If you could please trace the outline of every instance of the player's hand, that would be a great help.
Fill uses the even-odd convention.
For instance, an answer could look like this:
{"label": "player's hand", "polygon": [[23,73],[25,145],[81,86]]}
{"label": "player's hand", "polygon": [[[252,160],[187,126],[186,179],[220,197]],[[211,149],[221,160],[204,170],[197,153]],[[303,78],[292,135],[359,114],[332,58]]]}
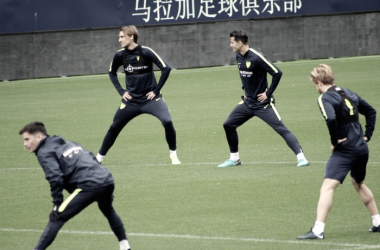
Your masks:
{"label": "player's hand", "polygon": [[368,139],[365,135],[364,137],[364,141],[367,142],[368,142]]}
{"label": "player's hand", "polygon": [[263,102],[268,99],[267,95],[266,94],[267,90],[266,88],[265,92],[261,93],[257,95],[258,99],[258,101]]}
{"label": "player's hand", "polygon": [[156,96],[152,90],[150,93],[149,91],[146,95],[148,100],[153,100],[155,97]]}
{"label": "player's hand", "polygon": [[347,138],[342,138],[344,139],[338,139],[338,142],[336,146],[332,146],[330,147],[330,151],[333,152],[336,147],[337,146],[341,143],[347,140]]}
{"label": "player's hand", "polygon": [[132,99],[132,96],[130,96],[129,92],[125,92],[122,97],[125,101],[129,101],[127,100]]}
{"label": "player's hand", "polygon": [[49,216],[49,219],[52,221],[58,220],[60,218],[60,214],[58,210],[59,205],[58,207],[58,205],[54,205],[53,209]]}

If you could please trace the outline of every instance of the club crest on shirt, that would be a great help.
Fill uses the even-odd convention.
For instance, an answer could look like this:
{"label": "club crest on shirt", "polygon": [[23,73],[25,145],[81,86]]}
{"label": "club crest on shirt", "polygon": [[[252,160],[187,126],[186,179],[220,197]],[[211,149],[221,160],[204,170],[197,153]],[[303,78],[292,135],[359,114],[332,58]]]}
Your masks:
{"label": "club crest on shirt", "polygon": [[246,67],[249,68],[251,66],[251,62],[247,61],[246,62]]}
{"label": "club crest on shirt", "polygon": [[141,56],[137,56],[136,58],[138,62],[140,58],[140,57]]}

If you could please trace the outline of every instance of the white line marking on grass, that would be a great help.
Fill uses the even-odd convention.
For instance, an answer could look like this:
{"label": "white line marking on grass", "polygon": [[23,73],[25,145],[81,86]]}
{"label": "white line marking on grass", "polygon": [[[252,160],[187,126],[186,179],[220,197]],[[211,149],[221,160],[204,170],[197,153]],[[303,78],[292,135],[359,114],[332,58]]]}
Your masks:
{"label": "white line marking on grass", "polygon": [[[141,233],[135,233],[131,232],[126,234],[128,236],[147,237],[170,238],[192,239],[207,240],[220,240],[233,241],[258,242],[279,243],[294,244],[317,245],[326,246],[330,245],[332,246],[351,247],[349,248],[356,247],[353,249],[369,249],[380,248],[380,245],[359,244],[343,243],[339,243],[315,241],[283,240],[270,239],[250,238],[219,237],[205,236],[187,235],[165,234]],[[60,230],[59,233],[76,234],[102,235],[111,235],[114,233],[109,231],[105,232],[101,231],[86,231],[64,230]],[[0,231],[9,232],[25,232],[40,233],[44,230],[30,229],[22,229],[4,228],[0,228]]]}
{"label": "white line marking on grass", "polygon": [[[133,167],[145,167],[164,166],[175,166],[169,163],[158,163],[156,164],[131,164],[126,166]],[[274,162],[242,162],[242,165],[247,164],[247,165],[252,164],[294,164],[297,162],[284,162],[286,161],[281,162],[277,162],[273,161]],[[42,168],[38,167],[34,167],[36,168],[0,168],[0,171],[23,170],[39,170]],[[214,162],[194,163],[190,163],[182,162],[182,165],[217,165],[221,163],[219,162]],[[326,161],[310,161],[311,164],[325,164],[328,162]],[[124,165],[122,166],[108,166],[104,165],[104,167],[111,168],[125,167]],[[368,162],[368,164],[372,164],[379,165],[380,163],[380,162]],[[303,169],[304,167],[300,168]]]}

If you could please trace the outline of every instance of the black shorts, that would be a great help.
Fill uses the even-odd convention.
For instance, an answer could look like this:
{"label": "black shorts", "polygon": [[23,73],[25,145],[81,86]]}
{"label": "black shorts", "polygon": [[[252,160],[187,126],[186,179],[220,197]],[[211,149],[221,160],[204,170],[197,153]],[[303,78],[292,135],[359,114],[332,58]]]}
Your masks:
{"label": "black shorts", "polygon": [[351,171],[351,176],[357,183],[361,183],[365,179],[366,173],[366,167],[368,160],[369,154],[359,155],[352,155],[342,154],[338,152],[333,152],[327,163],[324,178],[328,178],[337,180],[343,183],[344,180],[347,174]]}

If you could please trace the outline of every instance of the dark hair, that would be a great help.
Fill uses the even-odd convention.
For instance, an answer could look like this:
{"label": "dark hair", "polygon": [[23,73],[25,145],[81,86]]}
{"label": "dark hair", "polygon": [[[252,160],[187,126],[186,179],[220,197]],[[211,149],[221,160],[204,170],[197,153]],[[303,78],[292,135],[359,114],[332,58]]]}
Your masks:
{"label": "dark hair", "polygon": [[43,134],[43,135],[47,135],[47,132],[45,127],[43,123],[38,121],[34,121],[36,122],[32,122],[24,126],[19,132],[20,135],[24,133],[25,132],[27,132],[31,134],[34,134],[39,132]]}
{"label": "dark hair", "polygon": [[237,42],[241,41],[245,46],[248,42],[248,36],[246,32],[247,31],[241,30],[238,30],[234,31],[230,33],[230,37],[234,37],[235,41]]}

